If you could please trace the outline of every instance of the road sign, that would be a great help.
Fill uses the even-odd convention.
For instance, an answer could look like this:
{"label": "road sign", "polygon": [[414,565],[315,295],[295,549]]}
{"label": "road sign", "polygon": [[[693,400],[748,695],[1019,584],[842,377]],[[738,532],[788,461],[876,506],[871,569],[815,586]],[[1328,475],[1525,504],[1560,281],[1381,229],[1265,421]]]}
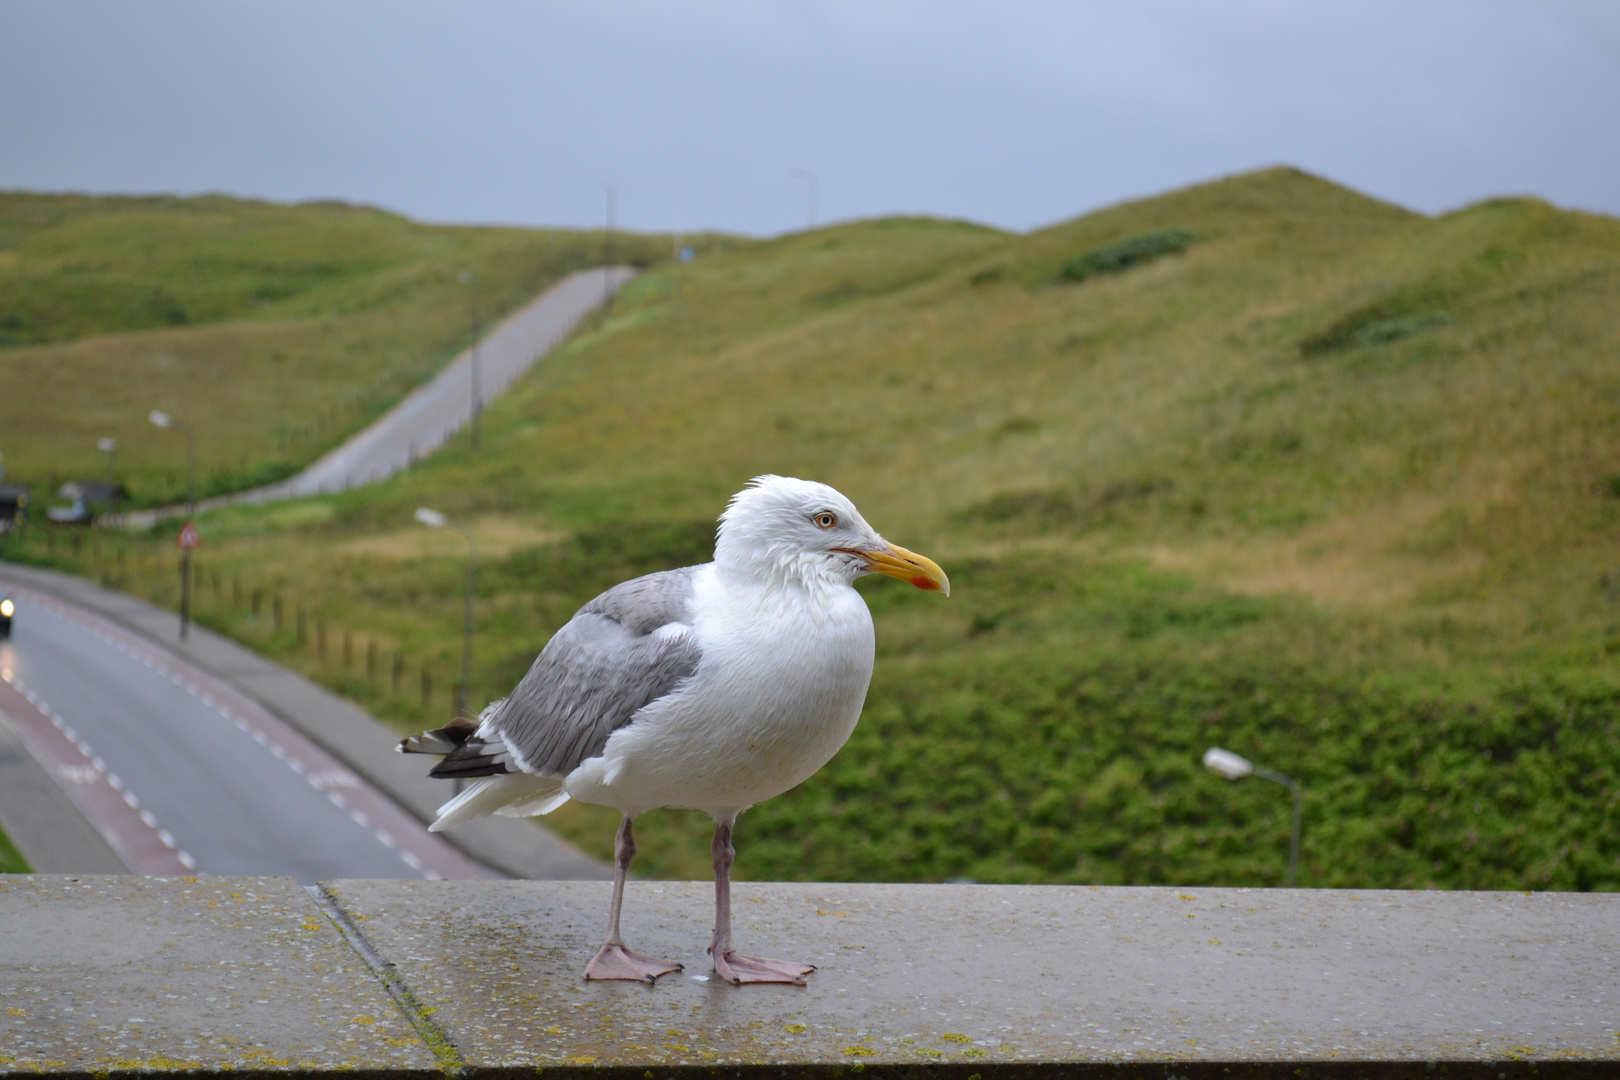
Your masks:
{"label": "road sign", "polygon": [[194,549],[200,546],[200,536],[193,522],[187,521],[183,526],[177,538],[176,545],[183,549]]}

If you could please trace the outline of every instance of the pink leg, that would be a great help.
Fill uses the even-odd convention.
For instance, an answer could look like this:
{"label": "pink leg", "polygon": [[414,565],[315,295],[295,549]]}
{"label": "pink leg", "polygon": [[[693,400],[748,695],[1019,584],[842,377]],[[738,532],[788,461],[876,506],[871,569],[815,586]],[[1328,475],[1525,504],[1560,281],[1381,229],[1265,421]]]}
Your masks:
{"label": "pink leg", "polygon": [[714,969],[719,976],[735,985],[746,983],[788,983],[800,986],[807,985],[805,977],[816,968],[798,962],[751,957],[736,952],[732,947],[729,874],[735,855],[731,842],[733,820],[718,821],[711,849],[716,879],[716,917],[714,941],[709,951],[712,955]]}
{"label": "pink leg", "polygon": [[616,866],[607,939],[587,966],[585,976],[586,980],[627,980],[653,982],[661,975],[682,970],[682,964],[665,962],[654,957],[634,951],[625,946],[620,936],[619,920],[628,866],[636,851],[631,828],[631,818],[626,814],[616,837],[615,850]]}

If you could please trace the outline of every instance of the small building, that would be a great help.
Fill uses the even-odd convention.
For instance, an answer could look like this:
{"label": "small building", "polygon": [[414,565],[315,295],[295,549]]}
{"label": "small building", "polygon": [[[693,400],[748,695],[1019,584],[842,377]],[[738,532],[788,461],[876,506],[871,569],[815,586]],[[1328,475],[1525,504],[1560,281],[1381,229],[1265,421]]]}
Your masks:
{"label": "small building", "polygon": [[30,489],[27,485],[9,485],[0,483],[0,534],[21,526],[25,520],[29,501]]}
{"label": "small building", "polygon": [[62,524],[92,524],[97,516],[116,511],[117,503],[127,495],[121,485],[115,482],[95,481],[72,481],[59,488],[57,498],[70,500],[70,506],[54,507],[47,510],[47,516],[51,521]]}

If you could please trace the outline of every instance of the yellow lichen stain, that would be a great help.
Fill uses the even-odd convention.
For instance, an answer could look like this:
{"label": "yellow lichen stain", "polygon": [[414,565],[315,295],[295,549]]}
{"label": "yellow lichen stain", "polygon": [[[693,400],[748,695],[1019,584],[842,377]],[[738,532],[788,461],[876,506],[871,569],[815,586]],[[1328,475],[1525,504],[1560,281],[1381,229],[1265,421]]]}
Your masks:
{"label": "yellow lichen stain", "polygon": [[553,1026],[545,1029],[546,1032],[552,1034],[562,1034],[562,1029],[557,1026]]}
{"label": "yellow lichen stain", "polygon": [[321,930],[322,926],[311,919],[300,924],[300,929],[311,932],[317,932]]}
{"label": "yellow lichen stain", "polygon": [[19,1008],[7,1008],[6,1015],[13,1016],[23,1016],[27,1015],[25,1011]]}
{"label": "yellow lichen stain", "polygon": [[287,1067],[292,1064],[291,1060],[275,1058],[266,1050],[250,1046],[242,1051],[242,1056],[258,1064],[276,1067]]}
{"label": "yellow lichen stain", "polygon": [[974,1040],[971,1036],[961,1033],[952,1032],[942,1033],[941,1038],[947,1041],[961,1043],[970,1043]]}
{"label": "yellow lichen stain", "polygon": [[862,1045],[852,1045],[844,1048],[843,1052],[846,1056],[859,1057],[876,1056],[877,1051],[872,1048]]}
{"label": "yellow lichen stain", "polygon": [[376,1023],[375,1018],[368,1014],[363,1014],[352,1019],[351,1023],[359,1025],[370,1025]]}
{"label": "yellow lichen stain", "polygon": [[1221,943],[1220,939],[1208,939],[1208,943],[1212,945],[1220,945]]}
{"label": "yellow lichen stain", "polygon": [[180,1060],[163,1057],[144,1059],[120,1059],[114,1062],[114,1067],[121,1070],[193,1070],[205,1067],[201,1062]]}
{"label": "yellow lichen stain", "polygon": [[592,1056],[583,1055],[568,1059],[568,1063],[579,1065],[588,1065],[593,1064],[598,1060]]}
{"label": "yellow lichen stain", "polygon": [[1196,900],[1196,896],[1188,894],[1179,894],[1179,898],[1183,900],[1189,901]]}
{"label": "yellow lichen stain", "polygon": [[1186,914],[1186,918],[1196,918],[1196,914],[1190,912]]}
{"label": "yellow lichen stain", "polygon": [[803,1024],[789,1024],[784,1027],[784,1031],[795,1034],[806,1032],[806,1026]]}
{"label": "yellow lichen stain", "polygon": [[972,1057],[976,1058],[985,1056],[985,1051],[977,1048],[969,1048],[962,1051],[960,1056],[965,1057]]}

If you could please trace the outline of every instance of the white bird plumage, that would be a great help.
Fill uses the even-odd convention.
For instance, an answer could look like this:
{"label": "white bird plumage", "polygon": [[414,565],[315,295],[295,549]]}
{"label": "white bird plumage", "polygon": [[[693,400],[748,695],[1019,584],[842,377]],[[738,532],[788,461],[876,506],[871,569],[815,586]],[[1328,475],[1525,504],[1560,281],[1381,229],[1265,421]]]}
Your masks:
{"label": "white bird plumage", "polygon": [[476,727],[466,721],[404,742],[403,750],[448,754],[434,774],[482,777],[441,808],[435,831],[490,813],[546,814],[569,799],[618,808],[624,815],[616,848],[616,877],[608,940],[587,968],[587,977],[653,979],[677,966],[632,952],[618,938],[618,914],[628,862],[634,851],[630,821],[643,811],[665,806],[703,810],[716,820],[714,855],[717,889],[714,967],[728,981],[802,981],[808,966],[741,956],[731,949],[729,921],[730,832],[737,814],[806,780],[838,752],[856,725],[873,670],[875,637],[870,613],[852,583],[873,571],[948,592],[948,578],[932,561],[884,541],[846,497],[824,483],[762,475],[732,499],[720,520],[714,562],[637,579],[599,596],[557,634],[510,697],[487,707]]}

